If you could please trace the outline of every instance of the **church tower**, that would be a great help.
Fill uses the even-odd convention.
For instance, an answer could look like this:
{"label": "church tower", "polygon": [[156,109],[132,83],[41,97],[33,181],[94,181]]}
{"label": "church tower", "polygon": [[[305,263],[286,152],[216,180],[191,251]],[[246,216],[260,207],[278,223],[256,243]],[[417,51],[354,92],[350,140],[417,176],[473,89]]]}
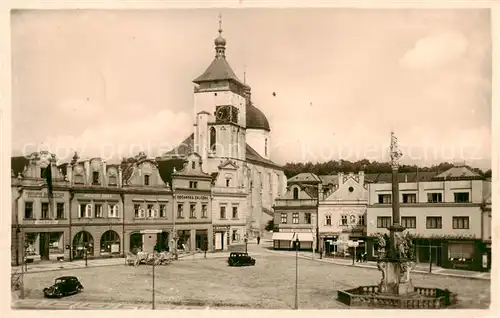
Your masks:
{"label": "church tower", "polygon": [[[194,89],[194,131],[194,151],[198,153],[204,162],[212,158],[219,162],[224,159],[239,160],[244,161],[246,157],[246,140],[245,136],[246,124],[246,101],[245,94],[249,87],[237,78],[226,59],[226,41],[222,36],[222,21],[219,15],[219,35],[215,40],[215,58],[203,74],[193,81],[196,85]],[[205,172],[215,172],[216,167],[209,164],[204,166]]]}

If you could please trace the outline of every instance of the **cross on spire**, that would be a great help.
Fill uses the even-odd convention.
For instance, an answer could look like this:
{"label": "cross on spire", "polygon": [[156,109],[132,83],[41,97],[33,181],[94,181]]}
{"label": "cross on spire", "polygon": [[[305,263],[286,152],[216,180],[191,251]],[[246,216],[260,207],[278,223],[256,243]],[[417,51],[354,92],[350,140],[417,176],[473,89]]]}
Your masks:
{"label": "cross on spire", "polygon": [[219,24],[219,28],[218,31],[220,35],[222,32],[222,16],[219,12],[219,22],[218,20]]}

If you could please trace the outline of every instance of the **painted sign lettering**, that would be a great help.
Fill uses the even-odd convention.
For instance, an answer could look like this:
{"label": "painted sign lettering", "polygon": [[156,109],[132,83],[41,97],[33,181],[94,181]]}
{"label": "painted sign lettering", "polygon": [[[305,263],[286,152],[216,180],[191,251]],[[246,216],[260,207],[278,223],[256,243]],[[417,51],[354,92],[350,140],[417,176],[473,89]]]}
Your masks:
{"label": "painted sign lettering", "polygon": [[189,195],[177,195],[174,197],[178,200],[207,200],[210,198],[207,196]]}
{"label": "painted sign lettering", "polygon": [[[33,198],[46,198],[48,197],[48,193],[47,192],[35,191],[27,191],[27,196]],[[53,197],[56,198],[62,198],[64,197],[64,193],[60,192],[53,192]]]}

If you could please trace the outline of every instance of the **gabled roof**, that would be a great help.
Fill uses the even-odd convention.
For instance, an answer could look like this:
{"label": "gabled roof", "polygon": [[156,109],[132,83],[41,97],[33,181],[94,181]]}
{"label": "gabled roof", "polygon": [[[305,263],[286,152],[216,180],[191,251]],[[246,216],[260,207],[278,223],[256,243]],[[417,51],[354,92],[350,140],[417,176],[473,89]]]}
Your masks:
{"label": "gabled roof", "polygon": [[301,173],[292,177],[288,179],[288,183],[313,183],[318,184],[316,183],[321,183],[322,181],[317,175],[307,172],[309,173]]}
{"label": "gabled roof", "polygon": [[165,157],[184,157],[188,155],[194,151],[194,133],[193,133],[183,141],[175,148],[171,150],[164,154]]}
{"label": "gabled roof", "polygon": [[238,167],[235,162],[229,159],[227,159],[218,166],[218,168],[223,169],[232,169],[234,170],[238,168]]}
{"label": "gabled roof", "polygon": [[323,185],[334,185],[338,184],[338,176],[336,175],[319,175],[321,176],[317,176],[321,179]]}
{"label": "gabled roof", "polygon": [[244,85],[237,77],[236,75],[225,58],[215,58],[209,66],[202,75],[196,78],[193,82],[199,84],[203,82],[221,80],[233,80],[239,83]]}
{"label": "gabled roof", "polygon": [[465,166],[454,166],[446,171],[434,177],[437,179],[442,179],[455,178],[453,179],[462,178],[482,178],[479,174],[471,170],[469,167]]}

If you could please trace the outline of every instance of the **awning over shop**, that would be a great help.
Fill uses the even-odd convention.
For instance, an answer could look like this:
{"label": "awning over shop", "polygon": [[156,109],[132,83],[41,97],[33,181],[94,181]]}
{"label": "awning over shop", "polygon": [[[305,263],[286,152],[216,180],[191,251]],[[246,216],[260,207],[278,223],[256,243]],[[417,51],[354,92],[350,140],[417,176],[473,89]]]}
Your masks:
{"label": "awning over shop", "polygon": [[296,233],[296,236],[292,239],[296,240],[297,235],[300,242],[313,242],[313,237],[312,233],[308,232],[303,233],[299,232],[300,233]]}
{"label": "awning over shop", "polygon": [[272,240],[281,240],[290,241],[293,239],[294,233],[290,232],[274,232],[272,238]]}

